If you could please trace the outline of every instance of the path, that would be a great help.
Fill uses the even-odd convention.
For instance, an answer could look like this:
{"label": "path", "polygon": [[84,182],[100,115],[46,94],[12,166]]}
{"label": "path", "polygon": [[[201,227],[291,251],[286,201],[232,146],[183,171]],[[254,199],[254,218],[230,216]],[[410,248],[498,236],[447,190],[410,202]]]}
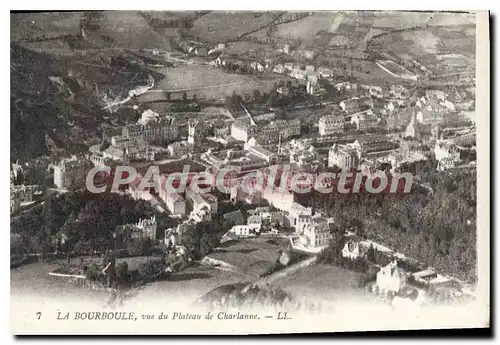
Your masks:
{"label": "path", "polygon": [[155,93],[174,92],[182,92],[193,91],[197,90],[214,88],[221,87],[225,87],[231,85],[236,85],[246,83],[246,81],[239,81],[241,82],[237,82],[229,83],[212,85],[193,88],[187,89],[179,89],[159,90],[149,90],[145,92],[148,93]]}

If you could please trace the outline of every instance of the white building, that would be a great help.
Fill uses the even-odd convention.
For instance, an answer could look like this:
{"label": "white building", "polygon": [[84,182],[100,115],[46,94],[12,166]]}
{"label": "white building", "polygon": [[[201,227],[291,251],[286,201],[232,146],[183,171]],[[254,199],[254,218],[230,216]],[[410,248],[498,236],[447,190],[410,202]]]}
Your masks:
{"label": "white building", "polygon": [[344,116],[340,115],[327,115],[329,116],[324,116],[320,118],[318,125],[319,129],[319,133],[321,136],[330,135],[338,133],[344,133],[344,126],[345,122],[344,120]]}
{"label": "white building", "polygon": [[288,210],[288,215],[286,215],[286,219],[288,222],[287,226],[297,229],[298,222],[299,218],[299,216],[312,216],[313,212],[312,208],[310,207],[305,207],[295,202],[293,202],[291,206]]}
{"label": "white building", "polygon": [[439,161],[445,159],[450,159],[455,161],[459,161],[460,159],[460,152],[458,148],[453,144],[449,143],[445,141],[436,141],[434,149],[435,158]]}
{"label": "white building", "polygon": [[71,158],[67,158],[63,159],[57,163],[54,167],[54,184],[59,188],[66,188],[78,185],[83,184],[87,175],[87,174],[91,167],[91,162],[84,157],[71,156]]}
{"label": "white building", "polygon": [[172,214],[177,215],[185,215],[186,213],[186,208],[185,201],[183,197],[177,193],[165,193],[164,196],[164,201],[167,207]]}
{"label": "white building", "polygon": [[137,230],[141,233],[142,236],[149,238],[154,241],[155,239],[156,241],[157,222],[155,216],[153,216],[149,219],[140,219],[138,223],[136,225]]}
{"label": "white building", "polygon": [[341,145],[334,144],[329,150],[328,163],[328,167],[337,167],[341,169],[348,170],[357,169],[359,162],[359,154],[357,149],[352,145],[347,144]]}
{"label": "white building", "polygon": [[249,118],[240,118],[235,120],[231,126],[231,136],[238,141],[242,141],[247,142],[250,138],[254,137],[257,132],[257,126],[253,124]]}
{"label": "white building", "polygon": [[235,225],[228,231],[240,237],[246,237],[255,236],[256,231],[254,227],[247,225]]}
{"label": "white building", "polygon": [[305,247],[311,247],[315,248],[320,247],[327,246],[331,237],[328,219],[322,217],[318,215],[313,216],[305,215],[300,215],[297,219],[296,231],[300,236],[302,243]]}
{"label": "white building", "polygon": [[281,222],[282,220],[282,212],[278,211],[271,211],[269,207],[257,207],[257,208],[249,210],[246,212],[251,216],[257,216],[263,220],[268,221],[271,223],[276,222],[276,221]]}
{"label": "white building", "polygon": [[377,275],[376,283],[379,289],[384,292],[391,292],[396,293],[400,291],[406,284],[407,280],[407,276],[406,272],[397,265],[397,261],[393,261],[386,266],[380,269]]}
{"label": "white building", "polygon": [[250,228],[252,230],[256,232],[260,232],[262,227],[262,218],[258,216],[249,216],[247,220],[247,224]]}
{"label": "white building", "polygon": [[342,250],[342,257],[350,259],[356,259],[364,256],[365,253],[359,242],[352,241],[348,241],[344,246]]}

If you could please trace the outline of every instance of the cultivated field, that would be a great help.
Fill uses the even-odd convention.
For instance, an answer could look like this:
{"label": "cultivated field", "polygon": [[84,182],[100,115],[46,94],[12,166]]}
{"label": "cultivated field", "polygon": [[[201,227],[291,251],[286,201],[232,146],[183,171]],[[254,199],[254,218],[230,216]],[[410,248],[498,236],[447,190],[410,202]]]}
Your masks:
{"label": "cultivated field", "polygon": [[334,33],[343,18],[343,14],[340,12],[328,12],[317,12],[300,20],[294,22],[278,25],[277,29],[276,36],[283,39],[301,39],[306,42],[314,39],[320,31],[325,31],[330,33]]}
{"label": "cultivated field", "polygon": [[[443,73],[442,67],[449,66],[448,73],[458,73],[464,70],[463,65],[464,60],[469,66],[469,70],[474,70],[475,46],[475,32],[468,26],[438,27],[433,26],[419,29],[392,33],[377,37],[372,40],[369,45],[369,49],[373,51],[384,51],[389,52],[406,60],[416,60],[430,70],[438,74]],[[445,54],[460,54],[464,58],[451,58],[454,60],[462,60],[457,67],[448,65],[446,60],[450,60],[450,56],[443,58],[438,57]]]}
{"label": "cultivated field", "polygon": [[228,12],[214,11],[201,17],[194,21],[193,26],[189,31],[189,35],[199,38],[200,40],[215,43],[237,40],[240,36],[260,29],[266,26],[273,21],[278,12],[272,12],[262,13],[246,11],[244,12]]}
{"label": "cultivated field", "polygon": [[99,27],[96,31],[96,35],[91,35],[90,40],[94,40],[98,43],[132,49],[150,48],[167,49],[170,47],[169,37],[175,36],[175,29],[169,31],[163,30],[160,34],[151,27],[139,11],[107,11],[102,14],[102,18],[98,19]]}
{"label": "cultivated field", "polygon": [[33,39],[44,35],[48,38],[57,37],[64,35],[75,34],[79,33],[79,22],[84,12],[51,12],[49,13],[17,13],[11,15],[11,41],[25,40],[29,38]]}
{"label": "cultivated field", "polygon": [[[252,94],[255,89],[261,92],[269,92],[277,81],[276,79],[259,79],[256,77],[226,73],[221,69],[209,66],[202,66],[193,65],[174,68],[165,68],[158,71],[166,76],[165,78],[156,85],[154,89],[142,95],[137,99],[141,102],[164,100],[165,96],[163,92],[157,90],[162,90],[181,93],[186,92],[190,98],[194,92],[199,99],[219,99],[233,94],[234,92],[240,95]],[[176,98],[173,94],[172,99]]]}

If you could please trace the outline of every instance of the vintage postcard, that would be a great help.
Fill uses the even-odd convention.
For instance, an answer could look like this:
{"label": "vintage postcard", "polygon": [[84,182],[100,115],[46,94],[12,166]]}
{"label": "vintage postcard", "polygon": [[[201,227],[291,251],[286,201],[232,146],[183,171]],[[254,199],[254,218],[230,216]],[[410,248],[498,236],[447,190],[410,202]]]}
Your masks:
{"label": "vintage postcard", "polygon": [[489,13],[485,11],[199,11],[135,11],[11,12],[10,59],[10,243],[11,331],[15,335],[48,334],[262,334],[472,328],[490,328],[489,177]]}

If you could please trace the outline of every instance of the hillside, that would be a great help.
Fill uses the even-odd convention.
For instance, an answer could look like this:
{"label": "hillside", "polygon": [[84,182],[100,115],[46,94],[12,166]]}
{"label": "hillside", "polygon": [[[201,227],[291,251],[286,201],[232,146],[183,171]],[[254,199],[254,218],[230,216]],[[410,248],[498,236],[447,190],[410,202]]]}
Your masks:
{"label": "hillside", "polygon": [[139,85],[147,84],[148,76],[151,75],[157,80],[163,79],[163,75],[151,72],[136,63],[137,59],[125,53],[111,55],[100,53],[64,57],[31,51],[14,43],[11,47],[11,160],[23,160],[60,150],[71,153],[86,150],[85,142],[98,136],[101,123],[111,122],[115,124],[126,121],[129,109],[121,109],[119,113],[109,115],[103,108],[106,104],[105,98],[120,99],[126,96],[130,90]]}

